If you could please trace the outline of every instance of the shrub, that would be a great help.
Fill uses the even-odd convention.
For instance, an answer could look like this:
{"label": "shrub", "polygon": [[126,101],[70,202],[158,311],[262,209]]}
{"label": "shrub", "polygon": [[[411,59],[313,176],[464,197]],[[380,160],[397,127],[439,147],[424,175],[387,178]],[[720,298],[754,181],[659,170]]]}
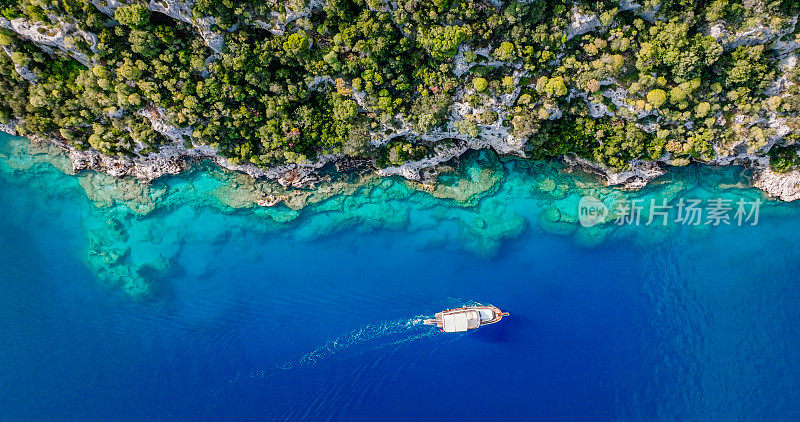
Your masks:
{"label": "shrub", "polygon": [[426,31],[423,31],[418,35],[417,40],[425,49],[429,51],[434,58],[441,60],[452,58],[456,54],[458,46],[467,39],[470,33],[469,27],[463,26],[434,26]]}
{"label": "shrub", "polygon": [[486,79],[478,77],[478,78],[473,79],[473,85],[474,89],[478,92],[482,92],[486,90],[488,85],[488,83]]}
{"label": "shrub", "polygon": [[702,102],[697,105],[695,109],[695,117],[700,118],[705,118],[708,114],[711,108],[711,107],[710,103],[706,102]]}
{"label": "shrub", "polygon": [[454,128],[460,133],[474,138],[479,135],[479,129],[475,122],[470,120],[464,119],[454,123]]}
{"label": "shrub", "polygon": [[510,42],[504,41],[498,48],[497,47],[493,53],[495,58],[501,61],[509,61],[515,59],[515,46]]}
{"label": "shrub", "polygon": [[283,44],[283,49],[288,53],[293,55],[297,55],[302,53],[308,50],[310,46],[309,38],[304,31],[301,31],[290,34],[287,39]]}
{"label": "shrub", "polygon": [[666,101],[667,99],[665,91],[658,89],[654,89],[649,91],[647,95],[647,100],[653,107],[658,108],[662,106]]}
{"label": "shrub", "polygon": [[142,3],[134,3],[118,7],[114,12],[114,17],[120,24],[135,28],[146,26],[150,21],[150,12]]}

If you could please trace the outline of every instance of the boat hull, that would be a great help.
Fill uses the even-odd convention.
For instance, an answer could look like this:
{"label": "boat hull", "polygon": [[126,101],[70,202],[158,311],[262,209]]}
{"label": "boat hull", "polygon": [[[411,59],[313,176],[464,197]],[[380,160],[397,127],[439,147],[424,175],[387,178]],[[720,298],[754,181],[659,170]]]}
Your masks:
{"label": "boat hull", "polygon": [[[425,325],[438,326],[442,331],[451,332],[461,332],[479,328],[479,327],[496,323],[509,314],[492,305],[476,305],[474,306],[466,306],[459,308],[449,309],[435,314],[435,318],[423,320]],[[459,315],[470,315],[473,319],[477,314],[479,323],[463,324],[454,328],[449,326],[452,320]]]}

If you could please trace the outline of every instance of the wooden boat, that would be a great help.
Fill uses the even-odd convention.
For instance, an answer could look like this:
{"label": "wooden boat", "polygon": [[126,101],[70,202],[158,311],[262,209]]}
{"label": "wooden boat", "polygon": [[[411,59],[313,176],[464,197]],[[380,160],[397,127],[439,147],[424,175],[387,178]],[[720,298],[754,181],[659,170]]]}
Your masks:
{"label": "wooden boat", "polygon": [[495,323],[501,320],[505,316],[510,314],[503,312],[498,308],[490,305],[477,305],[475,306],[465,306],[461,308],[450,309],[435,314],[435,319],[425,319],[423,324],[437,326],[443,332],[464,332],[472,329],[476,329],[481,326]]}

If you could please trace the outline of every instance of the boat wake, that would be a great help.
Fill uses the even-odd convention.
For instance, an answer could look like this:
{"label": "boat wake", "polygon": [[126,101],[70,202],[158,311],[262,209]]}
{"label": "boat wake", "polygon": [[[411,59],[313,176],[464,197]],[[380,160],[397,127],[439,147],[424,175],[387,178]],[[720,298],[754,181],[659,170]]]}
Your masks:
{"label": "boat wake", "polygon": [[[355,347],[360,352],[398,346],[441,335],[439,330],[429,326],[425,326],[423,322],[430,315],[418,315],[410,318],[388,321],[364,326],[331,340],[296,359],[289,360],[270,369],[260,369],[252,371],[246,377],[239,373],[232,379],[228,381],[232,383],[248,378],[252,380],[271,377],[284,371],[298,368],[311,367],[320,362],[349,351],[352,353]],[[476,302],[451,298],[447,303],[452,306],[466,306]],[[459,336],[452,336],[449,341],[454,341]]]}
{"label": "boat wake", "polygon": [[[435,335],[438,332],[422,325],[426,316],[416,316],[409,319],[403,319],[368,325],[352,331],[347,334],[331,340],[323,345],[304,355],[296,362],[296,366],[305,367],[312,366],[318,362],[332,357],[356,346],[371,346],[372,350],[392,345],[397,345],[406,343]],[[290,364],[286,370],[295,366]]]}
{"label": "boat wake", "polygon": [[321,361],[328,359],[359,346],[359,351],[380,349],[385,347],[401,345],[439,334],[437,330],[433,330],[423,325],[423,321],[427,316],[420,315],[412,318],[402,319],[367,325],[335,338],[296,359],[290,360],[276,366],[272,371],[259,369],[250,373],[249,378],[253,379],[270,377],[278,373],[282,370],[290,370],[296,368],[311,367]]}

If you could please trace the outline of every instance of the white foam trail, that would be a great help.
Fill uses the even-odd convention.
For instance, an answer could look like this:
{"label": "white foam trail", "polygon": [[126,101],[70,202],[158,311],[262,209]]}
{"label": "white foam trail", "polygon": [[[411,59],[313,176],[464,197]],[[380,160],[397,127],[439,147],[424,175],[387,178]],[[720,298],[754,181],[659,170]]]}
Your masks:
{"label": "white foam trail", "polygon": [[[380,349],[386,347],[396,346],[439,335],[439,330],[423,325],[424,320],[430,316],[419,315],[406,319],[402,319],[367,325],[331,340],[311,351],[303,355],[299,359],[287,361],[277,366],[271,372],[260,369],[254,371],[249,374],[250,379],[271,377],[276,374],[275,370],[288,370],[298,367],[310,367],[321,361],[342,353],[355,346],[371,345],[373,349]],[[229,382],[235,382],[239,379],[239,375]]]}
{"label": "white foam trail", "polygon": [[420,338],[426,337],[423,326],[424,316],[416,316],[409,319],[390,321],[377,324],[368,325],[352,331],[346,335],[338,337],[302,356],[298,361],[299,366],[311,366],[322,360],[342,352],[354,346],[369,343],[386,337],[399,335],[404,336],[383,345],[376,345],[380,347],[390,344],[400,344]]}

